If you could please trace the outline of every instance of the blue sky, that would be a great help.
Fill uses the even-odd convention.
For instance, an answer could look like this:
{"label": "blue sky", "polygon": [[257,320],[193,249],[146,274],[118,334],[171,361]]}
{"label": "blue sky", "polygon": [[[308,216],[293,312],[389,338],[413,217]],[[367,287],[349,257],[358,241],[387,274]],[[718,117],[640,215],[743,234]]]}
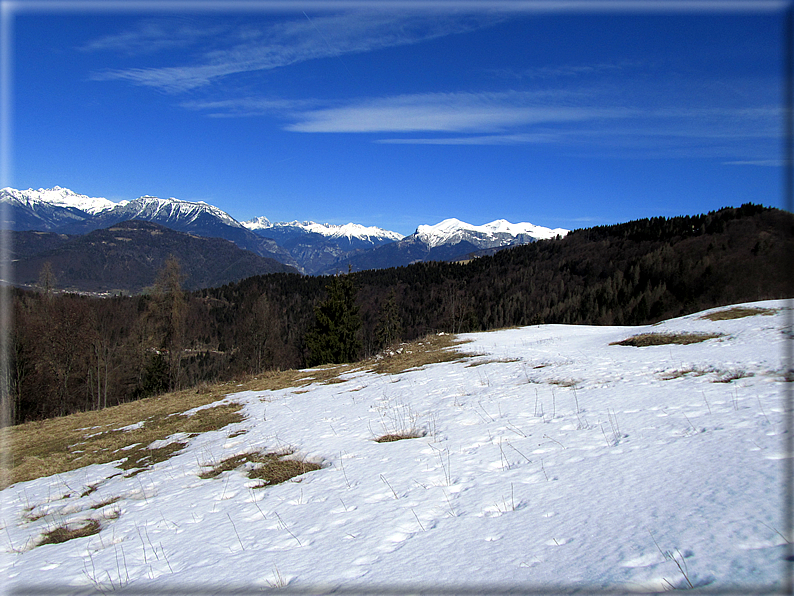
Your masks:
{"label": "blue sky", "polygon": [[553,227],[576,228],[654,216],[693,214],[750,201],[782,207],[782,57],[784,2],[580,3],[539,2],[267,3],[129,3],[118,1],[90,3],[30,2],[11,5],[12,45],[10,186],[17,188],[64,186],[82,194],[120,200],[147,194],[213,203],[240,221],[263,215],[274,221],[307,220],[375,225],[407,234],[451,216],[478,225],[501,218]]}

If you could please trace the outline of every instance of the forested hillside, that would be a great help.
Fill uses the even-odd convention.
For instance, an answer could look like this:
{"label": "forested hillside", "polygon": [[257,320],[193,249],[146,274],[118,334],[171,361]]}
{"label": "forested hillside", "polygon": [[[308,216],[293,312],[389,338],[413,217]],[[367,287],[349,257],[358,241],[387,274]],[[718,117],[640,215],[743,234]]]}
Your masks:
{"label": "forested hillside", "polygon": [[[790,274],[794,244],[794,214],[750,204],[692,217],[656,218],[573,231],[566,238],[540,241],[465,263],[422,263],[404,267],[348,274],[356,291],[355,305],[361,324],[356,343],[362,357],[373,355],[393,339],[412,339],[434,331],[462,332],[541,323],[596,324],[643,324],[724,304],[794,296]],[[258,276],[220,287],[187,294],[180,289],[178,263],[170,262],[150,295],[101,299],[54,293],[15,290],[11,377],[16,422],[111,405],[170,389],[199,386],[201,382],[300,366],[315,360],[304,338],[316,337],[315,308],[327,301],[326,286],[337,284],[336,278],[278,274]]]}

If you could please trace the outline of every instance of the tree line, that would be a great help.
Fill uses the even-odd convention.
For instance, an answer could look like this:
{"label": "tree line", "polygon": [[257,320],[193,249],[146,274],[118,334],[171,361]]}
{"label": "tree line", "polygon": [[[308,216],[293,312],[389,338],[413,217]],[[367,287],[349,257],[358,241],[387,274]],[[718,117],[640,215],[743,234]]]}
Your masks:
{"label": "tree line", "polygon": [[624,325],[646,323],[735,302],[792,297],[791,262],[794,246],[794,216],[787,212],[750,204],[697,216],[649,219],[572,231],[566,238],[540,241],[462,263],[429,262],[403,267],[319,277],[281,273],[257,276],[215,288],[185,293],[178,261],[169,259],[148,294],[129,297],[97,298],[56,292],[57,283],[44,274],[38,291],[13,290],[13,327],[10,333],[8,383],[14,423],[101,408],[163,392],[265,371],[353,360],[372,355],[395,342],[441,331],[456,333],[543,323]]}

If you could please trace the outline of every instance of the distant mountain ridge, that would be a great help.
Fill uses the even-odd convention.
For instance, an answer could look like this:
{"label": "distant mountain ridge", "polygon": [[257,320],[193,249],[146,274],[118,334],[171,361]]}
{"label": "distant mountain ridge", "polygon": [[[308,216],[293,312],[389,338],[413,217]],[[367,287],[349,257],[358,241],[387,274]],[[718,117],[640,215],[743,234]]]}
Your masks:
{"label": "distant mountain ridge", "polygon": [[492,252],[498,249],[526,244],[539,240],[565,236],[570,231],[560,228],[552,229],[528,223],[511,224],[505,220],[498,220],[482,226],[474,226],[453,218],[443,221],[433,226],[420,225],[415,233],[396,242],[387,244],[365,253],[354,255],[336,264],[343,270],[349,268],[356,271],[404,266],[423,261],[455,261]]}
{"label": "distant mountain ridge", "polygon": [[117,206],[84,220],[61,226],[56,231],[69,234],[85,234],[94,230],[107,228],[124,221],[137,220],[150,221],[177,231],[189,233],[208,238],[222,238],[234,242],[237,246],[266,258],[271,258],[300,270],[299,265],[288,253],[273,241],[256,235],[223,211],[206,203],[184,201],[172,198],[166,199],[149,196],[144,196]]}
{"label": "distant mountain ridge", "polygon": [[431,248],[446,244],[455,244],[462,241],[470,242],[480,249],[485,249],[526,243],[541,239],[549,239],[558,236],[565,236],[569,231],[561,228],[551,229],[525,222],[513,224],[503,219],[497,220],[481,226],[476,226],[451,218],[432,226],[426,225],[419,225],[415,234],[417,238]]}
{"label": "distant mountain ridge", "polygon": [[341,238],[368,240],[375,242],[379,240],[397,241],[403,238],[403,234],[372,226],[364,226],[360,224],[350,223],[342,225],[304,221],[280,222],[272,223],[265,217],[261,216],[241,223],[242,225],[253,231],[264,233],[265,230],[298,229],[336,239]]}
{"label": "distant mountain ridge", "polygon": [[66,188],[55,186],[54,188],[22,191],[10,188],[0,189],[0,196],[7,194],[22,202],[29,204],[42,203],[65,208],[76,208],[89,214],[94,215],[117,206],[128,202],[115,203],[105,198],[97,197],[90,197],[78,194]]}
{"label": "distant mountain ridge", "polygon": [[[297,272],[294,268],[239,248],[232,242],[219,238],[208,238],[176,231],[152,222],[135,220],[124,222],[80,236],[66,236],[48,232],[13,231],[13,239],[22,246],[14,265],[15,285],[31,287],[36,285],[45,262],[49,263],[56,280],[56,288],[90,292],[121,292],[136,293],[153,284],[157,273],[170,255],[178,258],[185,278],[184,287],[189,290],[220,286],[252,276],[278,272]],[[38,250],[30,248],[32,243],[38,243]]]}
{"label": "distant mountain ridge", "polygon": [[272,223],[264,217],[259,217],[242,224],[259,235],[275,240],[279,245],[287,249],[292,256],[301,264],[307,273],[315,274],[329,271],[333,273],[336,266],[343,260],[352,256],[403,239],[401,234],[375,227],[368,227],[358,224],[351,223],[344,225],[322,224],[310,221]]}
{"label": "distant mountain ridge", "polygon": [[307,274],[331,274],[351,267],[356,270],[400,266],[419,261],[464,259],[469,254],[491,251],[566,234],[568,230],[547,228],[528,223],[513,224],[501,219],[478,227],[455,219],[447,219],[435,225],[420,225],[414,234],[407,236],[381,228],[350,223],[344,225],[324,224],[311,221],[273,222],[262,216],[241,223],[222,210],[207,203],[146,195],[133,200],[115,203],[104,198],[88,197],[58,186],[51,189],[19,190],[8,188],[0,189],[0,202],[8,206],[2,228],[20,231],[33,230],[72,235],[81,235],[132,220],[150,221],[178,231],[210,238],[225,238],[241,248],[267,258],[271,258]]}
{"label": "distant mountain ridge", "polygon": [[2,222],[2,229],[52,231],[68,223],[80,222],[125,203],[115,203],[103,198],[94,198],[78,194],[68,189],[56,186],[51,189],[29,189],[25,191],[9,188],[0,189],[0,202],[7,206],[6,216],[8,220]]}

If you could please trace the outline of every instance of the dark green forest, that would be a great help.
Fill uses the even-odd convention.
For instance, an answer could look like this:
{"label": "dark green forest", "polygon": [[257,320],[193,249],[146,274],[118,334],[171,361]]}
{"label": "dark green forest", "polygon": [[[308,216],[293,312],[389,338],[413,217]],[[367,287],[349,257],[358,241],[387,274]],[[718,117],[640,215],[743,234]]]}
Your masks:
{"label": "dark green forest", "polygon": [[212,289],[184,292],[178,261],[169,259],[150,294],[100,299],[58,292],[44,282],[39,291],[14,290],[9,370],[13,415],[15,423],[101,408],[162,392],[269,371],[372,356],[394,341],[414,339],[438,331],[457,333],[545,323],[612,325],[644,324],[730,303],[794,297],[791,275],[794,244],[794,215],[785,211],[748,204],[701,215],[648,219],[571,231],[566,237],[532,243],[460,263],[433,262],[326,277],[281,273],[257,276]]}

